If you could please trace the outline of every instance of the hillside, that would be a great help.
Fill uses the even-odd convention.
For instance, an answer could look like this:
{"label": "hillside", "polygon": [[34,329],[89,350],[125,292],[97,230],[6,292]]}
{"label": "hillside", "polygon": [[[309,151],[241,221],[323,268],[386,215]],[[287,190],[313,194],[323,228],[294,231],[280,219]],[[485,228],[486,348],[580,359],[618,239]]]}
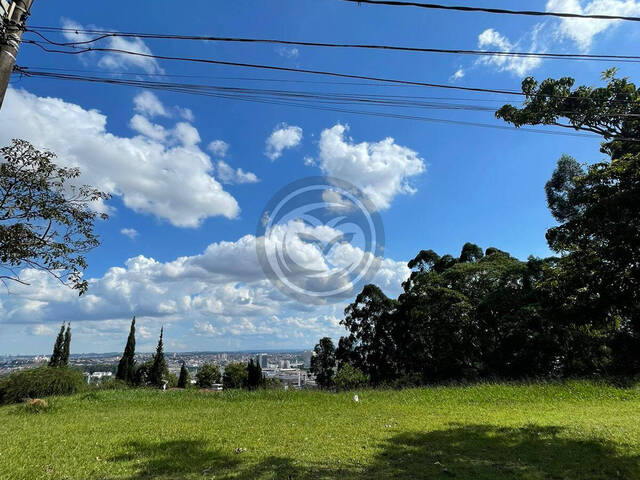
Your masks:
{"label": "hillside", "polygon": [[50,399],[51,411],[38,414],[26,413],[21,405],[0,408],[0,476],[1,480],[74,479],[321,479],[325,478],[388,479],[452,478],[463,479],[640,479],[640,388],[618,388],[601,383],[571,382],[562,384],[522,385],[488,385],[415,389],[400,391],[360,391],[358,404],[351,393],[295,392],[282,391],[203,393],[196,391],[172,391],[134,390],[100,391]]}

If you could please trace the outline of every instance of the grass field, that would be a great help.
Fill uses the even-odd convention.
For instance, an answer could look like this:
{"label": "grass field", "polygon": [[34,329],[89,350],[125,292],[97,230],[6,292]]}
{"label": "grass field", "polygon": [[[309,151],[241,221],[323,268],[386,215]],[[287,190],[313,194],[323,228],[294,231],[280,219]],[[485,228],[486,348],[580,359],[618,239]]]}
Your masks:
{"label": "grass field", "polygon": [[138,390],[100,391],[50,399],[51,411],[39,414],[27,413],[22,405],[0,407],[0,478],[13,480],[60,479],[363,479],[602,479],[640,479],[640,387],[618,388],[601,383],[572,382],[522,386],[489,385],[416,389],[401,391],[361,391],[359,404],[353,401],[353,393],[292,392],[278,391],[206,393],[195,391],[154,391]]}

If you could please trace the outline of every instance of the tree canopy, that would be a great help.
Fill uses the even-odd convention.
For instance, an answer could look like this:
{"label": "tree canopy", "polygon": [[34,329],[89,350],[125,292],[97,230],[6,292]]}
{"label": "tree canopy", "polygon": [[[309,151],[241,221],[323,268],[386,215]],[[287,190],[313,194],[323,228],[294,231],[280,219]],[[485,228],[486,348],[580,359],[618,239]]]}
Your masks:
{"label": "tree canopy", "polygon": [[96,218],[106,219],[107,215],[96,210],[102,200],[108,199],[109,195],[89,186],[76,186],[74,182],[80,174],[79,169],[58,167],[53,161],[55,156],[52,152],[40,151],[24,140],[14,140],[11,145],[0,149],[3,158],[0,164],[0,280],[6,284],[10,281],[26,284],[20,275],[20,270],[27,268],[48,272],[61,282],[83,293],[88,289],[88,282],[82,278],[82,272],[87,266],[86,254],[92,249],[99,245],[99,238],[93,231]]}

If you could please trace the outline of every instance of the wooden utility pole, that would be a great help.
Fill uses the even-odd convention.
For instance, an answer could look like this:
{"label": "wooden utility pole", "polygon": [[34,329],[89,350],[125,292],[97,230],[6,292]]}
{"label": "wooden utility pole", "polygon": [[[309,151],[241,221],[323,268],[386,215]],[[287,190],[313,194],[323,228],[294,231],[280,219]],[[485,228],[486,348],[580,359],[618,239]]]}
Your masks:
{"label": "wooden utility pole", "polygon": [[2,0],[2,9],[5,10],[2,20],[0,44],[0,107],[1,109],[4,98],[16,60],[21,42],[26,21],[30,13],[30,9],[34,0],[15,0],[10,4]]}

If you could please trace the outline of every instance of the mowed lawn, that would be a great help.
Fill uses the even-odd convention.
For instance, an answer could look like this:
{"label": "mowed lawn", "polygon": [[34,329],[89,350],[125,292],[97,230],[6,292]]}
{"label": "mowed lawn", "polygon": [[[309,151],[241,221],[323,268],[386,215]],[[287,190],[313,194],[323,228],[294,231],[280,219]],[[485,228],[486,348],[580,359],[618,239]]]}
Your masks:
{"label": "mowed lawn", "polygon": [[[560,384],[522,385],[485,385],[339,393],[279,391],[203,393],[198,391],[162,391],[145,390],[101,391],[50,399],[51,411],[39,414],[26,413],[21,406],[0,407],[0,479],[63,479],[385,479],[640,479],[640,388],[617,388],[604,383],[574,382]],[[353,400],[354,393],[360,395],[358,404]]]}

